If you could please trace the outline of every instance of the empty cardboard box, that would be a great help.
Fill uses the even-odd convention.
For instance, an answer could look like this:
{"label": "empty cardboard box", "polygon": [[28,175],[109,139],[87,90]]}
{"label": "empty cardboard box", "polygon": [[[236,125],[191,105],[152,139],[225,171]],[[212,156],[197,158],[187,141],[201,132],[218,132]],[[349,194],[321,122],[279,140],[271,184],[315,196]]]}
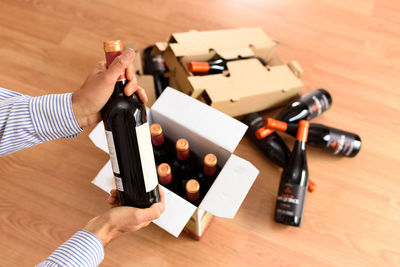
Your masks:
{"label": "empty cardboard box", "polygon": [[[195,31],[173,34],[167,43],[156,43],[155,53],[162,53],[169,70],[170,86],[174,86],[181,91],[231,116],[237,116],[267,109],[281,104],[301,94],[302,85],[301,79],[302,70],[298,63],[294,61],[284,65],[274,51],[277,43],[271,39],[259,28],[240,28],[229,30],[205,31],[201,32]],[[187,66],[190,61],[208,61],[219,57],[226,60],[247,57],[260,57],[268,64],[264,66],[255,58],[227,62],[228,69],[221,74],[195,75],[189,71]]]}

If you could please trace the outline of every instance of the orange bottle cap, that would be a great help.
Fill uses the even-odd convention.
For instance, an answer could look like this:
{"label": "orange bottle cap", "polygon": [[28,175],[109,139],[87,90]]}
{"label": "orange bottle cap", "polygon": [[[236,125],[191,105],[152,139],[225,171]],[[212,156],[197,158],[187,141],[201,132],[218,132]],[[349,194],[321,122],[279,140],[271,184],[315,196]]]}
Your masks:
{"label": "orange bottle cap", "polygon": [[193,73],[207,73],[209,71],[210,67],[208,62],[190,62],[188,65],[188,70]]}
{"label": "orange bottle cap", "polygon": [[160,124],[156,123],[155,123],[151,125],[150,128],[150,132],[152,136],[157,136],[161,134],[162,134],[163,130]]}
{"label": "orange bottle cap", "polygon": [[189,143],[187,139],[183,138],[182,138],[178,140],[177,139],[176,146],[177,151],[185,151],[189,149]]}
{"label": "orange bottle cap", "polygon": [[257,138],[258,139],[262,139],[266,138],[266,137],[274,132],[274,130],[268,129],[264,126],[264,127],[259,128],[256,132],[255,134]]}
{"label": "orange bottle cap", "polygon": [[166,163],[161,163],[157,168],[157,172],[160,177],[164,177],[169,175],[171,174],[171,170],[170,166]]}
{"label": "orange bottle cap", "polygon": [[200,185],[198,181],[194,179],[190,179],[186,184],[186,191],[191,194],[197,193],[200,189]]}
{"label": "orange bottle cap", "polygon": [[104,51],[107,52],[113,52],[122,51],[123,49],[122,42],[119,40],[113,40],[111,41],[104,41]]}
{"label": "orange bottle cap", "polygon": [[204,157],[204,165],[206,165],[208,167],[213,167],[217,165],[217,158],[214,154],[210,153],[208,154]]}
{"label": "orange bottle cap", "polygon": [[310,125],[309,121],[305,120],[301,120],[298,125],[298,129],[297,133],[296,140],[301,141],[307,142],[308,134],[309,127]]}
{"label": "orange bottle cap", "polygon": [[285,132],[287,129],[287,123],[285,122],[280,121],[272,119],[273,118],[269,118],[266,120],[265,127],[265,128],[270,129],[281,131]]}

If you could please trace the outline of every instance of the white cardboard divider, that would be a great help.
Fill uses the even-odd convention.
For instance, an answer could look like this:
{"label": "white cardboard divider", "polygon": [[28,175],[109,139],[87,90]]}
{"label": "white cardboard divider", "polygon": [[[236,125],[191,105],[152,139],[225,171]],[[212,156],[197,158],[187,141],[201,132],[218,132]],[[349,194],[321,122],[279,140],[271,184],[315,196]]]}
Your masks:
{"label": "white cardboard divider", "polygon": [[256,178],[259,172],[251,163],[232,154],[228,161],[225,163],[224,167],[219,174],[217,178],[199,206],[200,209],[203,209],[219,217],[232,218],[234,217]]}
{"label": "white cardboard divider", "polygon": [[165,210],[158,219],[153,221],[157,225],[176,237],[181,233],[186,224],[197,208],[189,202],[174,193],[161,185],[163,191],[165,195]]}

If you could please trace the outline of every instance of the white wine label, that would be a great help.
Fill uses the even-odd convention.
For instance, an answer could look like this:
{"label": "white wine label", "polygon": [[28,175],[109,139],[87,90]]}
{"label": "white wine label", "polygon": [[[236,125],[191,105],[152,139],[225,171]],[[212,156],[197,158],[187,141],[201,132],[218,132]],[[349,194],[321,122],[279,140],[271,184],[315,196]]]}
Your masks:
{"label": "white wine label", "polygon": [[120,177],[116,177],[115,175],[115,182],[117,190],[123,192],[124,190],[122,180]]}
{"label": "white wine label", "polygon": [[112,167],[114,173],[120,174],[119,166],[118,164],[116,152],[114,143],[113,138],[112,132],[110,131],[105,130],[108,147],[110,159]]}
{"label": "white wine label", "polygon": [[136,127],[136,132],[139,150],[142,168],[144,179],[146,192],[149,192],[155,189],[158,184],[158,180],[157,175],[155,163],[153,151],[151,143],[151,137],[148,122]]}

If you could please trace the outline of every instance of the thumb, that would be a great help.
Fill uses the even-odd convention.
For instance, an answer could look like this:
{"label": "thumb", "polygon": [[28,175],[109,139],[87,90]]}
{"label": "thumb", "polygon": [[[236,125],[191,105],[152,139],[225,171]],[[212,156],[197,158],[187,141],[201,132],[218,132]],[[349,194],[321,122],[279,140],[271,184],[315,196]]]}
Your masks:
{"label": "thumb", "polygon": [[140,214],[138,214],[139,220],[141,222],[152,221],[159,218],[162,213],[164,210],[162,203],[156,203],[151,206],[151,207],[143,209],[140,209]]}
{"label": "thumb", "polygon": [[115,81],[122,74],[120,73],[125,73],[125,69],[133,62],[135,56],[135,52],[131,49],[127,49],[119,56],[115,58],[108,68],[105,73],[106,77]]}

